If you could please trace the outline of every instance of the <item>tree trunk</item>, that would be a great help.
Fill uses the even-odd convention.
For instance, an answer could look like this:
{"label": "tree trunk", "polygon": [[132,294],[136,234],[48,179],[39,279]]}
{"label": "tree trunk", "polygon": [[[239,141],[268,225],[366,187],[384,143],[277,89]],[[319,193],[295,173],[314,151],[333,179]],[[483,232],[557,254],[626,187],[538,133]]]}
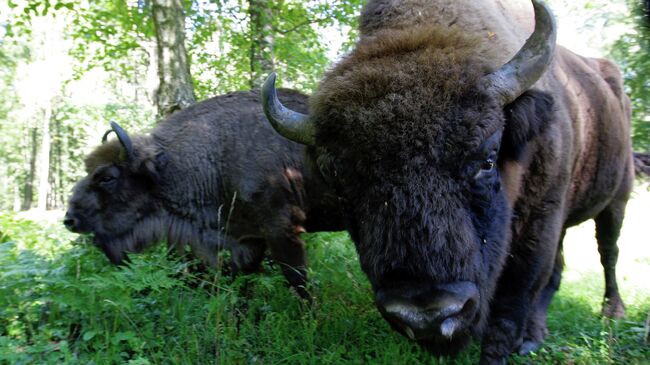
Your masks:
{"label": "tree trunk", "polygon": [[35,178],[36,170],[36,161],[38,148],[37,147],[37,143],[38,133],[37,128],[31,128],[31,152],[29,158],[29,172],[26,177],[24,184],[24,191],[22,203],[20,209],[22,210],[26,210],[30,209],[33,201],[33,186]]}
{"label": "tree trunk", "polygon": [[56,177],[54,187],[55,185],[54,203],[53,208],[65,207],[65,199],[64,176],[65,176],[63,168],[63,139],[61,121],[58,117],[54,119],[56,135],[55,142],[55,146],[52,160],[55,161],[55,170],[53,175]]}
{"label": "tree trunk", "polygon": [[49,186],[50,153],[51,144],[50,135],[50,130],[49,126],[51,118],[51,108],[48,104],[43,111],[43,120],[42,135],[39,165],[39,177],[38,175],[39,182],[38,193],[37,210],[47,210],[47,201]]}
{"label": "tree trunk", "polygon": [[260,88],[265,79],[274,69],[273,49],[274,43],[274,37],[272,25],[273,12],[269,5],[269,1],[257,0],[249,0],[249,28],[251,42],[250,51],[250,76],[249,80],[251,89],[256,88]]}
{"label": "tree trunk", "polygon": [[184,43],[185,38],[183,0],[152,0],[153,21],[156,35],[159,84],[155,97],[155,101],[159,120],[163,119],[176,111],[195,103],[196,99],[194,94],[192,81],[190,73],[187,54]]}
{"label": "tree trunk", "polygon": [[13,206],[13,211],[17,211],[21,210],[21,196],[20,191],[19,184],[15,184],[17,185],[14,185],[14,194],[13,199],[14,197]]}

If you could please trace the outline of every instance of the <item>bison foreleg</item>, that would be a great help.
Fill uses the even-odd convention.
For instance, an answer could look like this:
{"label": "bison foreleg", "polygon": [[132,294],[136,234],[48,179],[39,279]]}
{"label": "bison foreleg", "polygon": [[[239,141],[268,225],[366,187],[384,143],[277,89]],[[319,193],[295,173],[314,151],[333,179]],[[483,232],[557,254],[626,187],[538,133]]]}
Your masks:
{"label": "bison foreleg", "polygon": [[[497,290],[492,303],[488,329],[483,336],[481,358],[480,364],[486,365],[501,364],[507,363],[507,357],[520,346],[524,333],[525,325],[531,313],[536,309],[537,301],[552,275],[562,227],[561,214],[552,214],[531,219],[524,225],[525,231],[513,238],[509,257],[499,280]],[[547,209],[552,212],[562,211],[548,204]]]}
{"label": "bison foreleg", "polygon": [[623,302],[620,296],[617,283],[615,270],[619,252],[617,242],[622,224],[625,208],[627,201],[625,199],[614,201],[600,213],[594,219],[596,227],[596,235],[601,263],[604,269],[605,283],[605,294],[602,309],[603,316],[614,318],[622,318],[625,314],[625,310]]}
{"label": "bison foreleg", "polygon": [[266,243],[264,239],[260,237],[246,237],[240,239],[232,248],[232,268],[233,274],[243,273],[245,274],[261,272],[262,270],[261,265],[266,249]]}
{"label": "bison foreleg", "polygon": [[296,291],[301,298],[309,300],[310,296],[306,289],[307,276],[306,263],[306,257],[304,243],[296,233],[291,228],[291,231],[276,235],[267,239],[274,261],[280,266],[285,277],[289,283]]}
{"label": "bison foreleg", "polygon": [[548,333],[547,324],[546,324],[548,308],[554,295],[558,290],[560,286],[562,272],[564,267],[563,248],[563,239],[567,230],[563,230],[558,246],[553,271],[546,285],[540,294],[528,320],[525,328],[522,345],[519,348],[518,353],[521,355],[526,355],[539,349]]}

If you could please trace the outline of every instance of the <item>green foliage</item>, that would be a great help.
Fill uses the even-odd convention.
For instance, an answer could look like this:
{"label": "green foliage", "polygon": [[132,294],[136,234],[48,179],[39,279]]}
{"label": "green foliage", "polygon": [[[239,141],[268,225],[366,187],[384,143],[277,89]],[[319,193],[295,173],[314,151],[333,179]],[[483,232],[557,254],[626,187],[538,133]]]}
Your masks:
{"label": "green foliage", "polygon": [[144,77],[147,68],[151,62],[152,42],[154,35],[149,1],[128,2],[120,0],[89,1],[82,6],[76,6],[73,11],[69,12],[72,19],[70,30],[71,35],[76,41],[71,53],[78,61],[76,78],[82,77],[84,72],[97,67],[116,72],[123,78],[127,80]]}
{"label": "green foliage", "polygon": [[[340,33],[341,37],[350,41],[356,37],[356,33],[350,30],[356,26],[356,17],[360,10],[363,1],[358,0],[343,2],[325,2],[289,0],[268,2],[272,15],[270,28],[274,42],[273,57],[276,71],[282,76],[279,81],[286,87],[291,87],[306,91],[313,89],[331,60],[328,55],[328,46],[322,36],[324,32]],[[188,16],[192,24],[188,37],[188,47],[197,96],[201,99],[228,91],[250,89],[251,58],[251,46],[258,35],[251,34],[248,25],[248,2],[231,0],[215,2],[210,6],[190,8]]]}
{"label": "green foliage", "polygon": [[[156,43],[151,14],[152,1],[99,0],[95,1],[69,0],[12,0],[0,6],[0,130],[0,208],[19,208],[25,200],[30,185],[35,192],[40,176],[37,162],[43,138],[48,138],[53,146],[50,154],[48,208],[62,208],[73,183],[83,174],[83,157],[98,141],[112,119],[132,133],[147,130],[154,124],[153,97],[158,79],[155,70]],[[218,1],[184,1],[186,9],[186,41],[197,96],[202,99],[234,90],[249,89],[251,82],[251,52],[255,35],[250,32],[248,7],[251,2],[240,0]],[[361,0],[337,3],[290,1],[267,2],[274,15],[270,30],[274,34],[273,57],[282,85],[311,91],[333,55],[322,34],[337,34],[350,41],[356,34],[351,30],[361,5]],[[44,135],[42,118],[46,108],[51,109],[50,134]],[[60,77],[39,82],[28,76],[36,73]],[[38,98],[32,97],[33,90],[45,87],[51,91]],[[38,176],[29,173],[33,166]]]}
{"label": "green foliage", "polygon": [[625,80],[626,90],[631,99],[633,120],[633,139],[635,151],[650,151],[650,20],[645,8],[645,1],[639,0],[627,0],[628,5],[631,10],[631,15],[625,20],[633,25],[632,29],[620,37],[611,47],[611,55],[622,69]]}
{"label": "green foliage", "polygon": [[[4,232],[0,245],[0,364],[98,364],[119,363],[142,364],[367,364],[444,364],[453,362],[435,359],[392,330],[375,309],[369,284],[360,269],[353,245],[344,233],[309,234],[307,241],[311,270],[310,290],[315,302],[310,308],[288,289],[277,267],[265,265],[266,273],[232,279],[215,271],[197,276],[188,271],[188,264],[169,257],[162,246],[142,255],[132,255],[132,264],[124,269],[109,265],[103,255],[86,240],[64,231],[61,227],[22,220],[8,214],[0,214],[0,231]],[[628,317],[620,322],[601,320],[598,315],[602,290],[600,267],[578,281],[566,282],[551,308],[549,322],[552,333],[542,350],[530,357],[513,357],[512,364],[643,364],[650,360],[650,348],[641,344],[643,325],[650,300],[647,294],[627,295]],[[478,356],[479,345],[473,344],[453,364],[474,364]]]}
{"label": "green foliage", "polygon": [[[27,171],[24,155],[27,143],[28,128],[25,120],[17,120],[15,111],[21,108],[21,103],[16,83],[16,72],[20,65],[30,61],[31,54],[24,38],[17,38],[11,39],[4,37],[0,37],[0,176],[12,176],[15,182],[24,182]],[[17,187],[0,184],[0,208],[12,207],[15,197],[14,191]],[[0,17],[0,27],[3,23]]]}

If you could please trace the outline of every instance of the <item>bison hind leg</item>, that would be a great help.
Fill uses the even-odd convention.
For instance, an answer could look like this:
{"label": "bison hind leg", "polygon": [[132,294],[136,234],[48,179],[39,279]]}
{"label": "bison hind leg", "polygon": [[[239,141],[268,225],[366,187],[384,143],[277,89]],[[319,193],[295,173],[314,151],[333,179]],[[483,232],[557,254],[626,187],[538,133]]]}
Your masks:
{"label": "bison hind leg", "polygon": [[604,269],[605,283],[605,294],[601,312],[603,316],[616,319],[624,317],[625,313],[625,307],[619,293],[616,277],[616,265],[619,251],[617,243],[623,220],[627,198],[622,199],[616,199],[600,213],[594,218],[596,229],[596,235],[601,263]]}

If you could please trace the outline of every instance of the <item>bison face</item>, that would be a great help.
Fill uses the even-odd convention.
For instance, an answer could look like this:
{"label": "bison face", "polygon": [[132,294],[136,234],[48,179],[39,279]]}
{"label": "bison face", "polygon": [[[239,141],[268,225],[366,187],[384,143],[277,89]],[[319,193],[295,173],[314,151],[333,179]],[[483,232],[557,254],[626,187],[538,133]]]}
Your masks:
{"label": "bison face", "polygon": [[517,159],[526,155],[527,146],[543,129],[553,101],[545,94],[527,90],[544,72],[554,52],[555,26],[547,8],[534,1],[536,16],[535,32],[513,59],[494,72],[488,64],[495,55],[477,39],[468,38],[461,31],[424,25],[406,29],[385,29],[361,40],[356,49],[325,77],[311,99],[310,115],[304,115],[285,109],[276,98],[273,74],[264,86],[262,99],[267,117],[277,131],[296,141],[318,147],[321,171],[341,196],[348,221],[348,229],[356,245],[361,265],[372,285],[378,310],[396,330],[439,354],[455,354],[474,335],[479,335],[488,319],[489,307],[510,243],[510,216],[517,183]]}
{"label": "bison face", "polygon": [[355,143],[342,135],[330,141],[319,158],[321,167],[342,198],[348,222],[348,229],[355,243],[362,268],[372,284],[377,307],[393,328],[437,353],[454,353],[482,329],[508,244],[510,206],[503,189],[498,165],[500,146],[503,137],[501,111],[486,108],[481,104],[480,110],[458,111],[463,116],[399,116],[403,126],[418,118],[439,132],[417,130],[411,125],[392,133],[401,137],[390,142],[377,133],[363,144]]}
{"label": "bison face", "polygon": [[[126,251],[136,251],[142,248],[147,242],[138,242],[133,229],[145,218],[149,217],[159,209],[155,197],[157,173],[161,166],[153,160],[142,157],[143,152],[132,147],[130,139],[120,127],[114,124],[114,129],[119,128],[119,141],[111,141],[103,144],[94,150],[86,159],[87,176],[76,184],[69,200],[68,209],[64,218],[64,224],[70,231],[78,233],[92,233],[96,244],[103,250],[112,263],[119,264],[127,258]],[[157,155],[159,161],[162,155]]]}
{"label": "bison face", "polygon": [[[320,131],[322,142],[317,160],[326,179],[338,192],[342,199],[350,233],[355,243],[362,268],[371,282],[377,307],[393,328],[437,354],[455,354],[473,337],[481,334],[488,317],[489,307],[509,246],[512,199],[508,197],[510,191],[519,187],[512,177],[529,144],[547,125],[552,109],[552,99],[545,93],[528,91],[504,108],[490,96],[470,90],[452,104],[444,105],[435,98],[421,109],[434,112],[405,113],[394,108],[371,115],[366,111],[354,121],[345,120],[353,108],[366,109],[357,105],[338,106],[327,114],[341,117],[322,122]],[[396,105],[408,105],[408,99],[392,95]],[[360,118],[378,121],[371,124]]]}

